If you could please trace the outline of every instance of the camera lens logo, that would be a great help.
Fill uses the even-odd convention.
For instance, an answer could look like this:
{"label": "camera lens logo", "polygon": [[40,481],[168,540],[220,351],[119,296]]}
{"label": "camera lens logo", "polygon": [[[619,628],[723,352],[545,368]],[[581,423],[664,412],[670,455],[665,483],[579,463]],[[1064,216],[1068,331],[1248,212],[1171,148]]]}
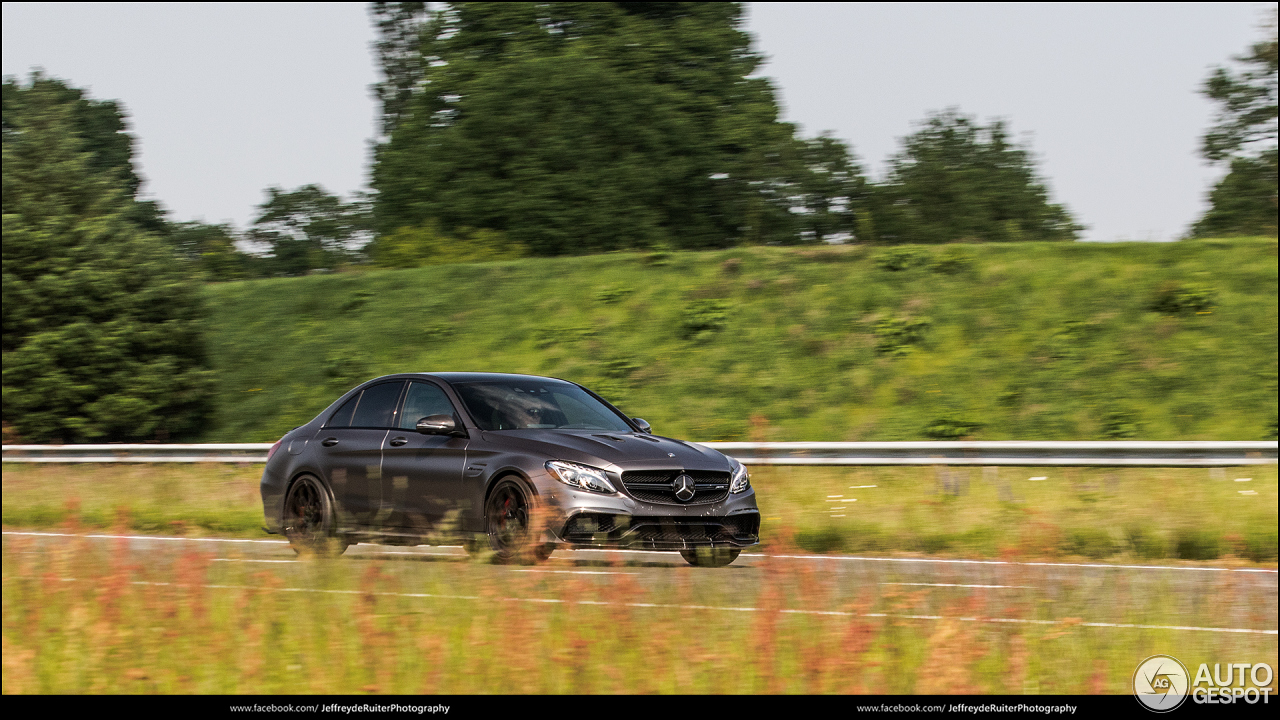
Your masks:
{"label": "camera lens logo", "polygon": [[1189,673],[1179,660],[1167,655],[1155,655],[1144,660],[1135,671],[1132,682],[1134,693],[1140,703],[1146,708],[1155,712],[1166,712],[1176,709],[1185,701],[1189,688]]}

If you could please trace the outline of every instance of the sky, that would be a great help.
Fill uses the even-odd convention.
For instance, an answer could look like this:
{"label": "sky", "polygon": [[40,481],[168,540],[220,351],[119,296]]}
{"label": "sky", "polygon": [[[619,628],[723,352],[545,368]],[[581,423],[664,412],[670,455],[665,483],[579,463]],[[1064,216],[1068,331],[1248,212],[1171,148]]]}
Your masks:
{"label": "sky", "polygon": [[[767,61],[757,72],[773,79],[785,120],[796,123],[807,136],[827,131],[850,144],[872,178],[880,178],[900,139],[930,112],[953,108],[987,122],[998,118],[1033,151],[1052,196],[1086,226],[1085,240],[1176,240],[1205,209],[1205,194],[1222,172],[1199,159],[1198,143],[1216,108],[1196,91],[1213,66],[1227,64],[1261,36],[1260,25],[1273,5],[1261,3],[1133,4],[997,4],[749,3],[746,26]],[[377,109],[369,88],[378,78],[371,49],[374,34],[365,4],[99,4],[3,3],[2,73],[24,79],[34,67],[88,90],[95,99],[118,99],[129,113],[145,195],[171,210],[173,219],[249,225],[269,186],[292,188],[313,182],[346,196],[366,188]]]}

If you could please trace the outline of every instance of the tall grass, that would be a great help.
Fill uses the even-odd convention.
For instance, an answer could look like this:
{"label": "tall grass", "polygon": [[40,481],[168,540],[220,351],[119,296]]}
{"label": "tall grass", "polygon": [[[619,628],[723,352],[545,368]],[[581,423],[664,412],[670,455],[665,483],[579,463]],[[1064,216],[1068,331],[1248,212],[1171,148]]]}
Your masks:
{"label": "tall grass", "polygon": [[665,435],[698,440],[904,440],[964,437],[984,439],[1256,439],[1276,436],[1277,244],[1273,238],[1171,243],[1015,243],[916,249],[904,268],[882,257],[898,251],[860,247],[802,248],[755,247],[658,256],[633,253],[360,272],[209,285],[207,299],[213,316],[209,349],[218,377],[217,410],[202,438],[212,441],[270,441],[311,418],[354,384],[390,372],[460,370],[519,372],[558,376],[586,384]]}
{"label": "tall grass", "polygon": [[[871,468],[755,467],[751,475],[763,517],[762,540],[767,548],[789,531],[804,552],[907,553],[969,557],[1080,558],[1117,561],[1236,559],[1272,565],[1277,559],[1277,469],[1275,465],[1225,469],[1107,468]],[[107,529],[123,516],[130,532],[263,537],[261,500],[258,489],[262,465],[105,465],[7,464],[3,477],[3,522],[7,528],[53,529],[72,516],[88,528]]]}
{"label": "tall grass", "polygon": [[[1276,663],[1276,637],[1081,626],[1090,611],[1139,622],[1154,616],[1181,624],[1213,624],[1211,610],[1171,618],[1165,594],[1126,587],[1104,604],[1088,593],[969,591],[845,584],[812,566],[770,558],[748,581],[719,582],[735,572],[672,568],[665,582],[642,584],[632,575],[538,575],[465,564],[335,560],[284,566],[214,561],[210,555],[191,551],[169,556],[131,554],[124,545],[74,544],[44,546],[25,538],[6,538],[3,556],[3,688],[6,693],[1128,693],[1132,669],[1149,654],[1173,653],[1186,664],[1246,659]],[[1043,625],[980,621],[990,618],[1043,621]]]}

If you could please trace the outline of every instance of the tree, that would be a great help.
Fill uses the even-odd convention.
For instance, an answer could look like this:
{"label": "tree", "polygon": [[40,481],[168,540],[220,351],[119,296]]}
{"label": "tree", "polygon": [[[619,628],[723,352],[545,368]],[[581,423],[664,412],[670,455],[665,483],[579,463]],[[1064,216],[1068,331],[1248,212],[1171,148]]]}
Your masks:
{"label": "tree", "polygon": [[1274,14],[1267,28],[1271,37],[1253,44],[1248,53],[1235,59],[1246,67],[1237,73],[1221,67],[1215,69],[1202,87],[1201,93],[1220,105],[1215,124],[1207,131],[1202,140],[1202,155],[1212,163],[1228,165],[1229,172],[1209,194],[1210,210],[1192,227],[1192,236],[1229,235],[1277,235],[1277,26]]}
{"label": "tree", "polygon": [[242,279],[269,275],[268,259],[256,257],[240,251],[236,246],[237,234],[229,224],[209,224],[197,221],[169,223],[168,241],[180,256],[201,268],[208,279],[216,281]]}
{"label": "tree", "polygon": [[65,85],[36,78],[26,87],[6,82],[3,137],[3,420],[25,438],[32,441],[141,440],[164,439],[198,432],[209,408],[211,380],[203,347],[203,321],[199,290],[188,267],[160,240],[142,231],[131,216],[133,186],[119,163],[103,163],[100,145],[85,139],[77,117],[79,103],[65,103]]}
{"label": "tree", "polygon": [[[403,111],[396,109],[389,138],[376,149],[373,177],[375,226],[381,236],[435,222],[449,236],[464,227],[497,231],[536,254],[550,255],[660,246],[700,248],[795,238],[789,183],[793,127],[779,122],[773,91],[765,79],[751,77],[761,61],[741,28],[742,8],[736,3],[452,3],[420,22],[420,61],[409,72],[401,61],[382,60],[389,87],[409,87]],[[391,36],[408,35],[408,19]],[[411,84],[390,78],[422,76]]]}
{"label": "tree", "polygon": [[373,2],[370,8],[378,33],[375,49],[384,79],[373,87],[381,104],[382,134],[388,136],[393,132],[402,117],[408,110],[408,105],[423,78],[423,59],[420,48],[424,29],[424,22],[428,16],[426,2]]}
{"label": "tree", "polygon": [[941,243],[959,241],[1075,240],[1082,229],[1061,205],[1049,203],[1047,189],[1038,177],[1029,150],[1009,142],[1004,124],[998,120],[985,127],[953,110],[930,114],[915,133],[903,139],[901,151],[891,159],[888,180],[876,188],[871,202],[876,241],[887,243]]}
{"label": "tree", "polygon": [[368,242],[369,219],[367,206],[363,201],[346,202],[313,183],[287,192],[275,186],[267,190],[268,197],[259,207],[259,214],[248,234],[248,240],[266,248],[273,274],[303,275],[314,269],[334,269],[337,265],[355,260],[361,247]]}
{"label": "tree", "polygon": [[844,239],[858,235],[857,214],[865,203],[869,189],[861,168],[846,144],[825,134],[813,139],[797,140],[798,172],[794,185],[797,207],[804,209],[797,219],[801,227],[799,235],[800,241],[821,242],[833,239]]}

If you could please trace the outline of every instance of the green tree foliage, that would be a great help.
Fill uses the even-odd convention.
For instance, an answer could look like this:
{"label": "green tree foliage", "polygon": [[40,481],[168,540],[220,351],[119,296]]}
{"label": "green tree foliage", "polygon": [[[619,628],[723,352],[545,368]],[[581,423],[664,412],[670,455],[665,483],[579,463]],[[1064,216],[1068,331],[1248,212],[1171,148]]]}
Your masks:
{"label": "green tree foliage", "polygon": [[237,234],[229,224],[209,224],[196,221],[170,223],[167,239],[180,256],[199,266],[209,279],[217,281],[257,277],[269,274],[268,261],[242,252],[236,246]]}
{"label": "green tree foliage", "polygon": [[872,200],[874,237],[864,239],[886,243],[941,243],[957,241],[1055,241],[1076,239],[1081,228],[1062,206],[1050,202],[1045,184],[1038,178],[1030,151],[1010,142],[1003,123],[998,120],[985,127],[953,110],[931,114],[915,133],[903,139],[901,151],[892,158],[887,182],[876,187]]}
{"label": "green tree foliage", "polygon": [[804,241],[821,242],[832,239],[846,239],[857,235],[857,212],[865,207],[868,189],[863,172],[847,145],[825,133],[817,138],[797,141],[798,171],[795,182],[797,207],[803,209],[796,219],[800,229],[799,238]]}
{"label": "green tree foliage", "polygon": [[[761,62],[742,27],[742,8],[736,3],[454,3],[425,19],[406,7],[375,10],[384,44],[384,117],[395,117],[389,139],[377,148],[373,178],[376,226],[381,235],[436,222],[447,235],[464,226],[498,231],[535,254],[548,255],[663,246],[706,248],[747,242],[792,241],[795,237],[793,127],[779,122],[775,97],[767,79],[750,77]],[[404,41],[416,33],[421,39],[419,64],[402,62]]]}
{"label": "green tree foliage", "polygon": [[1202,142],[1202,155],[1211,162],[1228,164],[1229,172],[1209,194],[1210,210],[1192,227],[1192,236],[1251,235],[1277,235],[1277,27],[1274,16],[1268,27],[1270,37],[1252,45],[1249,52],[1237,58],[1245,67],[1239,73],[1217,67],[1202,87],[1202,94],[1220,104],[1216,124],[1206,132]]}
{"label": "green tree foliage", "polygon": [[313,270],[333,268],[356,259],[361,248],[368,240],[369,215],[366,204],[362,201],[346,202],[313,183],[287,192],[275,186],[267,190],[268,197],[259,207],[259,213],[247,235],[247,239],[266,249],[272,275],[303,275]]}
{"label": "green tree foliage", "polygon": [[86,139],[76,115],[86,106],[66,101],[65,84],[36,77],[28,86],[6,83],[3,137],[3,419],[23,438],[35,441],[154,440],[198,432],[208,410],[212,387],[202,342],[204,328],[198,286],[189,280],[189,269],[158,239],[142,231],[131,216],[133,185],[119,164],[103,163],[102,148],[119,148],[107,138]]}
{"label": "green tree foliage", "polygon": [[132,165],[133,139],[127,132],[126,115],[117,102],[109,100],[95,100],[88,98],[82,90],[69,86],[60,79],[48,77],[36,70],[25,85],[10,77],[3,81],[3,127],[6,132],[12,128],[11,114],[17,113],[32,89],[37,91],[45,101],[70,106],[67,120],[72,132],[79,138],[81,151],[88,154],[87,161],[90,171],[114,176],[126,196],[134,197],[143,182]]}
{"label": "green tree foliage", "polygon": [[373,2],[370,8],[378,33],[375,49],[384,79],[374,86],[374,93],[381,103],[382,134],[390,135],[408,109],[408,105],[423,76],[423,58],[420,50],[424,21],[427,16],[426,2]]}

